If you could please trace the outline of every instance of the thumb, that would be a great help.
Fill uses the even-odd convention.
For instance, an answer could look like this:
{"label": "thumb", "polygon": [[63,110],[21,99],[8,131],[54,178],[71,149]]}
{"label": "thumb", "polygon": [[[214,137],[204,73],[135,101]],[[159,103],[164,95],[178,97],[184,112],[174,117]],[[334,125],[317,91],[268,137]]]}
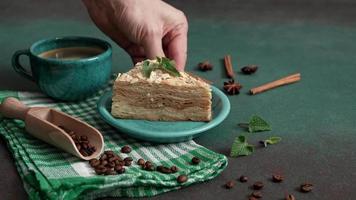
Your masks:
{"label": "thumb", "polygon": [[162,38],[158,35],[154,35],[156,36],[148,37],[144,40],[143,47],[147,58],[151,59],[155,59],[157,56],[160,57],[165,57],[165,55],[162,46]]}

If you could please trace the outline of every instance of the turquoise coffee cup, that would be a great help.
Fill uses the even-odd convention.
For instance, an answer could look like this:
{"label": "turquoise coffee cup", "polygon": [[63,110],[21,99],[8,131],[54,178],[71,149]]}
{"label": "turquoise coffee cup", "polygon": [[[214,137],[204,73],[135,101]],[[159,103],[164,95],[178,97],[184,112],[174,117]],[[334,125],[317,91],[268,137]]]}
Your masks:
{"label": "turquoise coffee cup", "polygon": [[[111,45],[107,42],[99,39],[87,37],[72,37],[60,37],[41,40],[33,44],[29,49],[16,51],[12,58],[12,65],[15,71],[24,77],[32,81],[36,82],[40,89],[49,96],[58,100],[71,101],[80,100],[92,95],[108,82],[111,74],[112,58],[112,52]],[[64,59],[39,56],[42,53],[61,48],[67,49],[72,47],[89,48],[100,48],[102,51],[96,55],[89,57],[74,59]],[[29,73],[20,63],[20,56],[27,55],[30,61],[30,67],[31,71]]]}

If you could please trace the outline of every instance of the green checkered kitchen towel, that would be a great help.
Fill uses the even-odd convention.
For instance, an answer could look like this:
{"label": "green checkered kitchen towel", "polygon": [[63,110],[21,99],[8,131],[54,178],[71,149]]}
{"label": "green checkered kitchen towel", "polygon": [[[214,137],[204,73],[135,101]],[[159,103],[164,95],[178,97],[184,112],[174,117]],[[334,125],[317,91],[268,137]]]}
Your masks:
{"label": "green checkered kitchen towel", "polygon": [[[177,165],[180,171],[174,174],[164,174],[157,172],[144,171],[136,163],[127,168],[125,174],[107,176],[97,175],[88,163],[43,142],[26,133],[23,121],[0,118],[0,134],[4,137],[13,156],[18,170],[30,199],[93,199],[101,197],[140,197],[151,196],[178,189],[196,183],[206,181],[215,177],[227,166],[227,160],[225,156],[211,151],[191,141],[171,144],[155,144],[142,142],[125,136],[104,122],[97,113],[96,104],[99,97],[106,90],[101,90],[97,95],[82,102],[70,103],[56,102],[39,93],[0,91],[0,102],[7,96],[15,96],[29,106],[46,106],[53,107],[83,120],[95,127],[103,134],[105,143],[105,150],[114,150],[119,156],[122,145],[130,145],[133,150],[129,155],[135,160],[141,158],[152,161],[156,165]],[[187,174],[190,179],[182,185],[176,182],[177,174]],[[187,165],[193,156],[201,158],[202,162],[198,165]]]}

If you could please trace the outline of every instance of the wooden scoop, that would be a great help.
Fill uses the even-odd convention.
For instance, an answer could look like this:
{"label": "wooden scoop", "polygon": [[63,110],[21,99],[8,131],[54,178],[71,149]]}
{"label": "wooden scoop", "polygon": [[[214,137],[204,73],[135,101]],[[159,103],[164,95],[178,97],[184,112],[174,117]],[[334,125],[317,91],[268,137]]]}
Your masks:
{"label": "wooden scoop", "polygon": [[[9,118],[20,119],[24,121],[26,131],[35,137],[57,147],[82,159],[87,160],[98,157],[102,153],[104,146],[103,138],[100,132],[90,125],[62,112],[50,108],[42,107],[27,107],[17,99],[12,97],[8,97],[0,105],[0,113],[5,117]],[[64,127],[66,129],[73,131],[80,136],[87,136],[89,142],[97,148],[91,156],[83,156],[78,150],[73,140],[68,133],[58,126]]]}

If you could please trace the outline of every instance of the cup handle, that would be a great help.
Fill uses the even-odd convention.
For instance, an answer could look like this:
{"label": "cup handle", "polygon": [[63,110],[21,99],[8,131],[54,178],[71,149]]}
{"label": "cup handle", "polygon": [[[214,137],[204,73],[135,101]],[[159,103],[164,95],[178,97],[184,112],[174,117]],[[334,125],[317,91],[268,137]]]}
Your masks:
{"label": "cup handle", "polygon": [[35,81],[32,75],[20,64],[20,60],[19,59],[21,55],[31,56],[30,55],[30,50],[26,49],[24,50],[19,50],[14,53],[12,57],[12,65],[15,71],[22,76],[32,81]]}

